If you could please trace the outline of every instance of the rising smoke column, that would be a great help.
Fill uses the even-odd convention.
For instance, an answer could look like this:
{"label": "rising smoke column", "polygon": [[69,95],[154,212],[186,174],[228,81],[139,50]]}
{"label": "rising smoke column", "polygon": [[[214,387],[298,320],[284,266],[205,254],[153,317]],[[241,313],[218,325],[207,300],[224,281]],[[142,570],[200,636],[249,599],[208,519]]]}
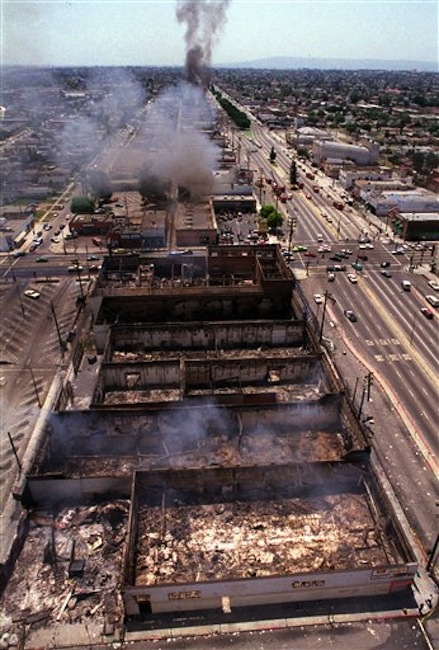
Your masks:
{"label": "rising smoke column", "polygon": [[186,24],[185,40],[186,44],[186,59],[185,66],[187,79],[191,84],[201,85],[211,62],[212,48],[216,40],[217,34],[226,21],[226,10],[230,0],[178,0],[176,14],[178,21]]}

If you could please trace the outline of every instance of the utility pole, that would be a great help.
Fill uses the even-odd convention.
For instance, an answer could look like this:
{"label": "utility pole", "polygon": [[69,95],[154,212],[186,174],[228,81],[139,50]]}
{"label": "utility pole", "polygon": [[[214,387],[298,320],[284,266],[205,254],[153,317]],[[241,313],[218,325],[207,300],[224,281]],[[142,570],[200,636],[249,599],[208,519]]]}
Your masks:
{"label": "utility pole", "polygon": [[51,309],[54,319],[58,337],[59,343],[61,350],[61,354],[63,358],[65,349],[64,344],[59,327],[54,306],[52,301],[50,301],[50,305]]}
{"label": "utility pole", "polygon": [[9,431],[7,433],[10,444],[15,458],[18,466],[19,472],[21,475],[22,467],[22,466],[18,456],[17,450],[16,450],[14,442],[11,435]]}
{"label": "utility pole", "polygon": [[326,305],[328,297],[334,304],[336,302],[332,295],[332,293],[331,295],[327,289],[324,294],[323,311],[322,315],[320,331],[319,336],[319,342],[322,342],[324,324],[326,312]]}
{"label": "utility pole", "polygon": [[363,387],[361,400],[359,408],[358,417],[360,420],[362,412],[365,398],[367,390],[367,378],[366,376],[363,380]]}
{"label": "utility pole", "polygon": [[[291,215],[290,220],[290,228],[289,233],[288,248],[288,252],[291,253],[292,241],[294,231],[295,227],[297,224],[297,217]],[[296,214],[296,209],[295,212]]]}
{"label": "utility pole", "polygon": [[367,376],[367,400],[369,403],[370,399],[371,387],[372,387],[374,379],[373,374],[372,372],[369,372]]}
{"label": "utility pole", "polygon": [[34,390],[39,408],[41,408],[42,405],[36,382],[35,379],[32,368],[29,367],[29,369],[31,376]]}

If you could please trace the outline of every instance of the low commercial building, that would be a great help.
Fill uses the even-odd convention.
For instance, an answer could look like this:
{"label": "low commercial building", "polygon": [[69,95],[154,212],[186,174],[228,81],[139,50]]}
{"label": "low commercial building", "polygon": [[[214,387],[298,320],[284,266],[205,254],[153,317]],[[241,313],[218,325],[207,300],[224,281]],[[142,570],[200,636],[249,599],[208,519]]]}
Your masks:
{"label": "low commercial building", "polygon": [[409,187],[405,190],[383,191],[380,192],[365,188],[359,193],[363,200],[377,216],[387,216],[390,211],[396,210],[400,213],[418,212],[421,213],[437,213],[439,210],[439,200],[438,195],[424,188],[417,188]]}
{"label": "low commercial building", "polygon": [[370,141],[365,141],[360,145],[355,145],[339,141],[318,140],[313,143],[312,150],[312,158],[319,166],[327,159],[336,159],[350,160],[360,166],[368,166],[377,164],[379,153],[379,145]]}

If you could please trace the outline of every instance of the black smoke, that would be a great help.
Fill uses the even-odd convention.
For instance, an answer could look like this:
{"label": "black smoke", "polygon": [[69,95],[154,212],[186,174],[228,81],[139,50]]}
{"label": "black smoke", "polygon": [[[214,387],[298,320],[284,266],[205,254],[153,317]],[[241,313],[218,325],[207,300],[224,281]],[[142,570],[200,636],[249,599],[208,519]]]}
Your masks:
{"label": "black smoke", "polygon": [[213,47],[219,31],[225,23],[226,17],[226,10],[230,0],[178,0],[176,12],[178,21],[186,25],[185,39],[186,43],[186,55],[185,68],[186,78],[189,83],[197,85],[205,85],[208,79]]}

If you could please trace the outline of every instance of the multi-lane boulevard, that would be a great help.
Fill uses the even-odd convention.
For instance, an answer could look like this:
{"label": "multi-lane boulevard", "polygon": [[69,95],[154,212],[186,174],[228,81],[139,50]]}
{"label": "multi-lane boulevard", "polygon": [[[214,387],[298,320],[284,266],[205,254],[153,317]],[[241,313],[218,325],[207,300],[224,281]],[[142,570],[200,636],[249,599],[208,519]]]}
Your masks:
{"label": "multi-lane boulevard", "polygon": [[[262,202],[275,204],[285,217],[283,247],[290,250],[289,264],[301,282],[316,329],[331,346],[331,354],[346,383],[355,407],[369,432],[374,455],[378,457],[401,503],[424,554],[431,552],[437,533],[437,509],[439,505],[438,466],[439,439],[437,434],[438,406],[437,312],[426,300],[425,295],[436,293],[429,283],[433,277],[428,271],[435,249],[431,247],[405,243],[393,235],[387,225],[360,207],[345,205],[343,211],[334,207],[333,202],[342,198],[343,188],[304,161],[297,161],[298,179],[304,188],[292,192],[286,203],[281,203],[265,179],[272,179],[288,188],[291,154],[281,140],[253,121],[251,142],[248,148],[252,166],[258,179],[264,178],[264,186],[257,189]],[[334,280],[328,281],[328,266],[345,266],[347,270],[334,272]],[[277,151],[275,166],[268,161],[271,146]],[[357,321],[351,322],[345,315],[345,310],[354,310]],[[366,376],[373,372],[370,393],[366,392]],[[352,251],[337,260],[329,259],[343,250]],[[402,280],[411,281],[411,291],[403,291]],[[432,313],[431,321],[420,311],[426,308]],[[314,294],[321,294],[323,302],[315,302]],[[357,261],[363,266],[356,268],[351,265]],[[347,274],[357,276],[352,282]]]}

